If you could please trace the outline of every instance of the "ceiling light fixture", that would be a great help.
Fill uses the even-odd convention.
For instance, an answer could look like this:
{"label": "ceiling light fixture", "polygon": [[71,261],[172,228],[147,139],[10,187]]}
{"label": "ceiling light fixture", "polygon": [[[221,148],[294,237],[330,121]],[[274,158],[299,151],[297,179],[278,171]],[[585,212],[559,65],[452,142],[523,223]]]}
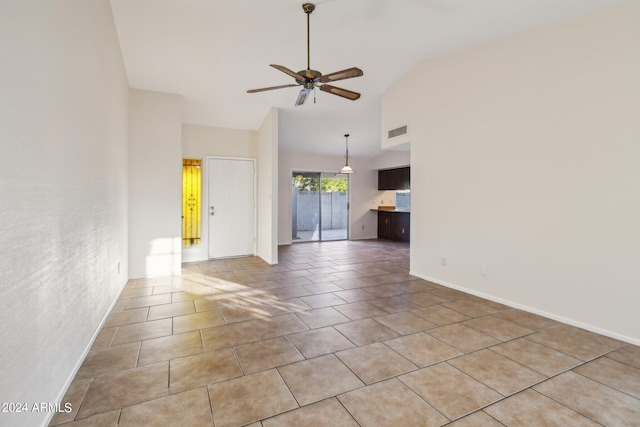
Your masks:
{"label": "ceiling light fixture", "polygon": [[349,165],[348,139],[349,135],[350,134],[345,134],[346,142],[346,150],[345,161],[345,165],[340,171],[341,174],[351,174],[355,172]]}

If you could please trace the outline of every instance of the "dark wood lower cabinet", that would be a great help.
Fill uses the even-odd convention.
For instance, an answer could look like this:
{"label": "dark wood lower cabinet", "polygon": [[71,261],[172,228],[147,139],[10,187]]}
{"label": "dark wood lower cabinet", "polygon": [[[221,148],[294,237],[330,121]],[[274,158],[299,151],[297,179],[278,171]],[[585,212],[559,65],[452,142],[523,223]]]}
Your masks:
{"label": "dark wood lower cabinet", "polygon": [[390,213],[386,212],[382,212],[378,211],[378,239],[390,239]]}
{"label": "dark wood lower cabinet", "polygon": [[378,211],[378,238],[402,242],[409,242],[410,234],[410,214],[407,212],[388,212]]}

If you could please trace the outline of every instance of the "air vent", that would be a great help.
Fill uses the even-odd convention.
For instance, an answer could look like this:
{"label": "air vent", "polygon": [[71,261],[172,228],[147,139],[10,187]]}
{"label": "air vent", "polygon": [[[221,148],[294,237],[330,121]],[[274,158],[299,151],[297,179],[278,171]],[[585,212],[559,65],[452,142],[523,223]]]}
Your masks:
{"label": "air vent", "polygon": [[407,134],[407,126],[405,125],[388,131],[388,139]]}

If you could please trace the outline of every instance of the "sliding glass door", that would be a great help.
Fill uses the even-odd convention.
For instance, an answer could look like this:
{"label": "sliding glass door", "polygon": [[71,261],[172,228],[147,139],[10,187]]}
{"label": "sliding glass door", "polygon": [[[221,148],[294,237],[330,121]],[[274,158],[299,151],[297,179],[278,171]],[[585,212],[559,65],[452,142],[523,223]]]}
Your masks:
{"label": "sliding glass door", "polygon": [[331,240],[348,240],[348,175],[341,174],[314,172],[294,172],[292,176],[292,242],[326,241]]}

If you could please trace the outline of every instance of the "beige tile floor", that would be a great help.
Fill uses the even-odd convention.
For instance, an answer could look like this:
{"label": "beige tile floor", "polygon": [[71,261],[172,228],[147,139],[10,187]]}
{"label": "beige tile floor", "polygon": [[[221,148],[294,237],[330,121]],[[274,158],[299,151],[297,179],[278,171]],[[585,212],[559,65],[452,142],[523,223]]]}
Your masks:
{"label": "beige tile floor", "polygon": [[640,426],[640,347],[628,344],[425,281],[408,274],[408,245],[379,241],[302,243],[280,248],[280,264],[271,267],[256,257],[184,264],[182,276],[129,281],[67,393],[64,402],[72,403],[73,413],[56,415],[51,425],[88,426],[344,426]]}

